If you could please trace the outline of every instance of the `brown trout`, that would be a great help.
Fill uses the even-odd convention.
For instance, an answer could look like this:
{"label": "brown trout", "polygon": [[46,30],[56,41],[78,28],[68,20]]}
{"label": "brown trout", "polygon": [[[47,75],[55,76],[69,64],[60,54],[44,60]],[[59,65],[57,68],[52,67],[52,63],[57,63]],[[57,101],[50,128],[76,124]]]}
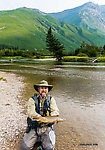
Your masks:
{"label": "brown trout", "polygon": [[59,117],[51,116],[47,116],[49,117],[42,117],[42,118],[37,120],[36,118],[36,121],[39,121],[40,123],[44,122],[42,123],[48,123],[61,122],[65,120]]}

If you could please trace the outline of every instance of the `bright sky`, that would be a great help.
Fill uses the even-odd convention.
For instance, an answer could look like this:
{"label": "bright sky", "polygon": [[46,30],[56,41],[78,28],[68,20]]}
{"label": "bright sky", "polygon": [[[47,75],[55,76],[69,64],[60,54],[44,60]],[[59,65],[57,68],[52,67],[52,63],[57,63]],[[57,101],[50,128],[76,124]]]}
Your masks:
{"label": "bright sky", "polygon": [[105,5],[105,0],[0,0],[0,10],[8,10],[15,9],[21,7],[35,8],[46,13],[59,12],[64,10],[73,8],[81,5],[86,3],[90,1],[96,4],[103,5]]}

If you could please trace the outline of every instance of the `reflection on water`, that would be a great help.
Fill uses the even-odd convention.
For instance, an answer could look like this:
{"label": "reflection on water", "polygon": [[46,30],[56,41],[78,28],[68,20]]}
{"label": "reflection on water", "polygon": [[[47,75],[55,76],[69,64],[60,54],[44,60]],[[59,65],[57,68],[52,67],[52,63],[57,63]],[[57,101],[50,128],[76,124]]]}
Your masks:
{"label": "reflection on water", "polygon": [[90,143],[98,143],[99,146],[101,146],[97,148],[103,150],[105,149],[104,143],[105,139],[105,134],[102,133],[105,129],[105,116],[104,118],[105,110],[105,64],[85,64],[85,65],[75,63],[59,65],[42,63],[31,64],[14,63],[10,63],[6,64],[2,63],[1,65],[0,63],[0,70],[3,71],[7,71],[12,72],[23,75],[26,77],[24,81],[27,85],[22,94],[27,101],[29,99],[28,98],[34,94],[34,89],[33,87],[34,83],[38,83],[40,80],[44,79],[54,86],[52,91],[51,92],[52,95],[56,98],[58,106],[59,106],[62,117],[64,117],[71,122],[66,122],[68,123],[68,127],[67,128],[73,127],[78,131],[82,138],[82,142],[89,144]]}

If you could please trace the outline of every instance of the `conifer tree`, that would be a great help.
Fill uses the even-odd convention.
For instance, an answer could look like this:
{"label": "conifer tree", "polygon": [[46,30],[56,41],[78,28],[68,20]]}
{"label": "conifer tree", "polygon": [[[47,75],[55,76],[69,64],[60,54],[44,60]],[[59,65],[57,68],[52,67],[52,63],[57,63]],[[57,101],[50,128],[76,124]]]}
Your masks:
{"label": "conifer tree", "polygon": [[46,39],[47,50],[48,50],[53,53],[53,54],[59,62],[60,60],[61,62],[63,55],[64,46],[63,43],[62,45],[60,41],[53,36],[52,32],[51,27],[50,27],[47,34]]}

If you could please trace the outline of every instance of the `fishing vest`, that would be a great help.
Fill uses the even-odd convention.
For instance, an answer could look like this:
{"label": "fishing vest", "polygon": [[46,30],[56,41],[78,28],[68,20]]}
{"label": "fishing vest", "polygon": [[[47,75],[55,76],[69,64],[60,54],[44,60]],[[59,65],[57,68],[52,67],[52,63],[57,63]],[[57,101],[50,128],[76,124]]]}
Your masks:
{"label": "fishing vest", "polygon": [[[47,96],[47,97],[45,101],[44,100],[43,112],[43,116],[42,114],[43,118],[45,116],[49,116],[51,112],[50,109],[50,103],[51,97],[48,93]],[[35,108],[37,113],[40,114],[40,101],[39,96],[37,99],[37,94],[35,94],[32,98],[34,99],[35,103]]]}
{"label": "fishing vest", "polygon": [[[43,115],[41,116],[49,116],[51,113],[50,105],[51,97],[48,93],[47,96],[47,97],[45,101],[44,102],[43,111]],[[35,110],[39,115],[40,113],[40,98],[36,96],[38,95],[36,93],[32,98],[34,99],[35,103]],[[36,128],[41,126],[41,124],[40,124],[36,121],[32,121],[31,118],[28,117],[27,119],[27,123],[30,128]]]}

